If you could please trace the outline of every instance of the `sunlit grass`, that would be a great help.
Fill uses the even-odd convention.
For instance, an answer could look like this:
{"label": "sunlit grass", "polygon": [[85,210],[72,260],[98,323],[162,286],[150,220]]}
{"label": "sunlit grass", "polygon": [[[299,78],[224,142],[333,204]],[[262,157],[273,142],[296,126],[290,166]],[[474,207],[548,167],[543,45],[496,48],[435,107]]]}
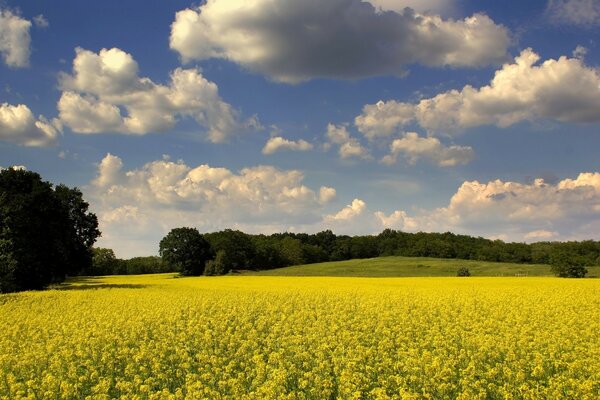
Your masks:
{"label": "sunlit grass", "polygon": [[[466,266],[473,276],[553,276],[549,265],[541,264],[527,264],[505,263],[452,259],[442,259],[419,257],[380,257],[370,259],[339,261],[295,266],[251,273],[255,275],[300,276],[344,276],[403,277],[456,276],[457,270],[461,267]],[[600,266],[587,267],[589,277],[600,277]]]}

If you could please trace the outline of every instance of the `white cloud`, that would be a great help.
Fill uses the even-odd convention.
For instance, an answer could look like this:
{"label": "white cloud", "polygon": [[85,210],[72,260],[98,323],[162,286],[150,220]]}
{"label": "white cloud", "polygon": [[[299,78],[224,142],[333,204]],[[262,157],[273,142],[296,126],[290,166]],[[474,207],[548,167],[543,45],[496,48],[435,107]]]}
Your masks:
{"label": "white cloud", "polygon": [[122,159],[109,154],[98,165],[98,174],[89,187],[89,197],[99,218],[104,237],[98,244],[114,248],[122,253],[130,250],[132,238],[138,236],[146,241],[152,240],[156,243],[172,228],[180,226],[196,226],[202,231],[211,231],[242,226],[249,231],[261,230],[264,226],[275,227],[282,231],[293,225],[309,225],[320,222],[322,207],[335,197],[335,189],[323,186],[316,191],[302,184],[304,177],[299,170],[281,170],[271,166],[259,166],[243,169],[238,173],[225,168],[212,167],[208,165],[188,166],[182,161],[173,162],[166,159],[150,162],[137,169],[125,170]]}
{"label": "white cloud", "polygon": [[469,181],[463,183],[449,201],[448,206],[432,209],[416,209],[411,212],[399,210],[388,213],[371,210],[364,201],[357,199],[336,213],[325,216],[321,223],[311,226],[309,230],[331,229],[338,233],[351,234],[372,234],[388,228],[411,232],[423,231],[430,232],[451,232],[519,242],[528,241],[600,239],[600,173],[581,173],[576,179],[565,179],[554,184],[550,184],[541,179],[537,179],[531,184],[497,180],[484,183]]}
{"label": "white cloud", "polygon": [[409,164],[414,164],[420,159],[427,159],[442,167],[450,167],[467,164],[472,160],[474,156],[473,149],[468,146],[462,146],[452,145],[447,147],[442,144],[439,139],[432,137],[420,137],[416,132],[407,132],[403,138],[394,140],[390,146],[390,154],[385,156],[382,160],[383,163],[390,165],[396,163],[398,156],[404,157]]}
{"label": "white cloud", "polygon": [[60,124],[57,120],[49,121],[41,115],[37,119],[25,104],[12,105],[5,103],[0,103],[0,140],[11,142],[21,145],[38,147],[54,145],[58,139],[60,128]]}
{"label": "white cloud", "polygon": [[388,215],[381,211],[376,211],[374,215],[381,225],[382,228],[386,229],[386,228],[405,231],[414,231],[418,228],[418,224],[416,220],[408,215],[405,211],[397,210]]}
{"label": "white cloud", "polygon": [[284,150],[297,151],[308,151],[313,149],[313,145],[305,140],[301,140],[295,141],[286,139],[282,137],[277,136],[269,139],[263,148],[262,153],[266,155],[275,153],[275,152]]}
{"label": "white cloud", "polygon": [[405,65],[417,63],[429,66],[473,67],[499,63],[505,60],[510,39],[506,28],[496,24],[485,14],[476,14],[463,20],[445,20],[435,15],[422,15],[412,11],[380,13],[371,4],[356,0],[303,1],[289,0],[209,0],[197,8],[186,9],[178,12],[171,27],[170,46],[179,53],[184,62],[214,58],[226,59],[263,74],[276,81],[293,83],[318,77],[352,79],[380,75],[403,75]]}
{"label": "white cloud", "polygon": [[322,186],[320,189],[319,194],[319,202],[323,204],[331,201],[336,198],[337,193],[335,188]]}
{"label": "white cloud", "polygon": [[[420,126],[431,132],[456,133],[462,129],[486,125],[506,127],[522,121],[546,118],[563,122],[580,123],[600,122],[600,74],[597,69],[585,66],[581,59],[562,56],[557,60],[549,59],[538,65],[540,57],[530,49],[526,49],[515,59],[514,63],[506,64],[496,73],[489,85],[477,89],[469,85],[460,90],[451,90],[421,101],[416,104],[392,102],[365,107],[363,114],[356,118],[356,125],[361,132],[370,137],[385,135],[410,121],[410,107],[413,107],[413,117]],[[385,109],[385,113],[378,110]]]}
{"label": "white cloud", "polygon": [[33,18],[33,20],[35,24],[38,28],[45,28],[49,27],[49,23],[45,16],[41,14],[39,14]]}
{"label": "white cloud", "polygon": [[405,125],[412,121],[415,115],[414,105],[406,103],[402,103],[393,100],[386,102],[380,101],[375,104],[363,106],[363,113],[355,118],[355,124],[359,131],[365,135],[370,141],[379,137],[386,137],[391,135],[395,132],[397,127]]}
{"label": "white cloud", "polygon": [[348,205],[339,211],[337,213],[325,216],[324,221],[346,221],[351,220],[363,214],[366,208],[366,204],[363,200],[359,199],[354,199],[351,204]]}
{"label": "white cloud", "polygon": [[591,26],[600,24],[600,2],[597,0],[549,0],[547,7],[546,12],[552,22],[559,24],[588,26]]}
{"label": "white cloud", "polygon": [[361,145],[358,139],[351,137],[345,125],[336,125],[329,123],[327,129],[326,134],[325,134],[327,141],[327,148],[333,144],[339,146],[338,151],[340,158],[345,159],[353,158],[366,159],[370,159],[371,157],[369,151]]}
{"label": "white cloud", "polygon": [[[598,231],[593,231],[600,221],[600,173],[582,173],[575,179],[565,179],[554,184],[550,184],[541,179],[537,179],[531,184],[497,180],[484,183],[473,181],[464,182],[450,200],[446,207],[417,211],[410,217],[403,211],[398,211],[401,220],[409,218],[411,230],[436,231],[449,231],[489,237],[503,237],[515,241],[549,239],[599,239]],[[383,214],[381,220],[390,219]]]}
{"label": "white cloud", "polygon": [[75,132],[85,134],[111,132],[142,135],[148,133],[165,131],[174,127],[179,119],[187,117],[194,118],[198,123],[207,128],[209,140],[213,142],[223,142],[239,131],[255,127],[256,120],[249,120],[245,125],[239,122],[238,112],[220,98],[217,85],[205,79],[197,69],[175,69],[170,76],[170,82],[168,86],[157,84],[146,78],[138,76],[138,65],[131,55],[117,48],[103,49],[97,54],[90,51],[78,48],[73,63],[73,74],[62,74],[60,85],[63,92],[58,105],[61,120]]}
{"label": "white cloud", "polygon": [[30,49],[30,44],[31,40],[29,31],[32,23],[9,10],[4,10],[0,9],[0,54],[5,64],[11,67],[26,67],[29,65]]}

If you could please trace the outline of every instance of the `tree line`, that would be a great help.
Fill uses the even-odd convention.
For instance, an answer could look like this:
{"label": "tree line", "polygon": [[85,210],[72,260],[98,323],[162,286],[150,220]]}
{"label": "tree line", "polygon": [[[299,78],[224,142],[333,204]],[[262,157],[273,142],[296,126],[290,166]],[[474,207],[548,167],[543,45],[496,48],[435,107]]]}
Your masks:
{"label": "tree line", "polygon": [[585,275],[585,266],[600,265],[600,242],[594,241],[566,242],[508,243],[502,241],[449,233],[410,233],[388,229],[377,235],[351,236],[334,234],[330,229],[314,234],[301,233],[249,234],[236,230],[227,229],[222,231],[202,234],[195,228],[176,228],[167,234],[159,244],[160,257],[147,257],[119,261],[109,249],[94,249],[99,254],[106,252],[112,253],[112,261],[103,263],[99,257],[94,257],[94,270],[85,273],[92,275],[134,273],[180,272],[184,275],[223,275],[231,271],[272,269],[295,265],[386,256],[428,257],[533,264],[551,264],[557,276],[579,277]]}

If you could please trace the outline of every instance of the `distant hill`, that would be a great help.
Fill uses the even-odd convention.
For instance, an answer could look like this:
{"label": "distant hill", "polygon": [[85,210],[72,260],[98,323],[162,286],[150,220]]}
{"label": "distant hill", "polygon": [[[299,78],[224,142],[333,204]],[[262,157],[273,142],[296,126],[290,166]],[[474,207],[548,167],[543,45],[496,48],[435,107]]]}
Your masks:
{"label": "distant hill", "polygon": [[[344,276],[367,277],[400,277],[455,276],[459,267],[467,267],[473,276],[553,276],[549,265],[541,264],[524,264],[491,262],[468,260],[419,257],[393,257],[383,257],[320,263],[294,266],[256,272],[248,272],[247,275],[274,276]],[[600,266],[587,267],[589,277],[600,277]]]}

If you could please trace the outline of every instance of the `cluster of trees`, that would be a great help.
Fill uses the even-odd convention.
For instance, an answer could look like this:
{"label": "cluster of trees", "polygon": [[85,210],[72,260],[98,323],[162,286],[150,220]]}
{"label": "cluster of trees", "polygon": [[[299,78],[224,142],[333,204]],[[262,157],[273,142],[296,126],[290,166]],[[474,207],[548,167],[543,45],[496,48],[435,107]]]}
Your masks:
{"label": "cluster of trees", "polygon": [[45,288],[51,283],[63,281],[67,275],[75,275],[82,269],[92,265],[92,245],[100,234],[97,217],[88,211],[88,205],[79,189],[60,185],[55,187],[50,183],[42,180],[39,174],[25,170],[11,168],[0,171],[0,293],[27,290],[36,290]]}
{"label": "cluster of trees", "polygon": [[158,248],[166,269],[181,272],[186,275],[221,275],[233,270],[254,270],[269,269],[302,264],[395,255],[421,257],[452,258],[502,262],[551,264],[556,275],[578,277],[586,275],[584,265],[600,265],[600,242],[591,241],[571,242],[512,243],[449,233],[408,233],[387,229],[375,236],[339,236],[328,230],[314,234],[298,233],[281,233],[269,235],[250,235],[239,231],[231,230],[202,234],[193,228],[176,228],[163,238]]}
{"label": "cluster of trees", "polygon": [[102,248],[94,248],[92,262],[90,266],[79,271],[78,275],[89,276],[118,275],[133,275],[172,272],[176,270],[169,269],[160,256],[135,257],[130,259],[118,259],[112,249]]}

